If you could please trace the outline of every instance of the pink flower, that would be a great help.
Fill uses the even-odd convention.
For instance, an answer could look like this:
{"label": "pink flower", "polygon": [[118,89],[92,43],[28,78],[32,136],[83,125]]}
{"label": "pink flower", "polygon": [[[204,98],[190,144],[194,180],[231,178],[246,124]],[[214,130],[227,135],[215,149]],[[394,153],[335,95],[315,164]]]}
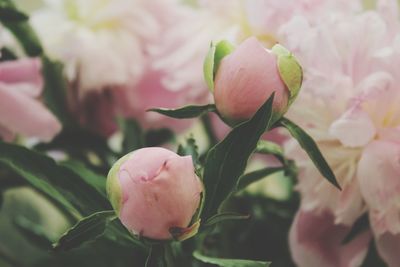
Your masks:
{"label": "pink flower", "polygon": [[12,141],[17,134],[26,137],[34,137],[44,141],[50,141],[61,129],[61,125],[52,113],[48,111],[46,107],[40,102],[39,98],[43,88],[43,80],[40,72],[41,64],[39,59],[21,59],[13,61],[7,61],[0,63],[0,136],[7,141]]}
{"label": "pink flower", "polygon": [[170,231],[171,227],[188,228],[192,218],[199,206],[202,190],[202,183],[195,173],[191,157],[189,156],[182,157],[164,148],[152,147],[137,150],[125,156],[115,163],[109,174],[107,182],[107,189],[110,200],[114,208],[117,212],[123,225],[133,233],[137,235],[154,239],[163,240],[172,238]]}
{"label": "pink flower", "polygon": [[[382,9],[353,15],[334,14],[321,20],[319,24],[313,25],[304,18],[295,18],[281,28],[281,35],[284,39],[283,43],[295,52],[304,67],[305,74],[302,92],[287,115],[307,130],[314,138],[342,186],[342,191],[336,190],[325,181],[296,144],[291,142],[287,143],[287,154],[294,158],[300,168],[298,188],[302,198],[299,214],[306,213],[315,217],[327,213],[331,215],[330,223],[336,227],[343,226],[350,229],[356,220],[365,212],[369,215],[371,230],[378,251],[383,260],[391,267],[399,266],[398,253],[400,246],[400,202],[398,196],[400,192],[400,148],[400,109],[398,103],[400,99],[398,68],[398,56],[400,51],[398,30],[399,24],[390,19],[393,14],[384,18]],[[291,234],[291,247],[296,263],[300,266],[314,267],[322,264],[311,265],[304,257],[295,256],[300,250],[311,251],[307,235],[302,241],[292,239],[296,237]],[[318,256],[330,263],[329,257],[322,250],[313,250]],[[342,244],[336,244],[335,249],[339,253],[338,258],[346,257],[346,252],[339,249]],[[306,222],[297,220],[292,227],[300,229],[305,227]],[[379,1],[379,6],[384,7],[390,1]],[[320,221],[318,227],[322,227],[326,222]],[[352,266],[360,266],[360,262],[354,262]],[[293,36],[300,31],[301,35]]]}
{"label": "pink flower", "polygon": [[[250,118],[267,99],[275,92],[275,96],[273,106],[274,112],[281,115],[287,110],[291,93],[285,83],[278,66],[278,55],[266,49],[260,44],[256,38],[252,37],[244,41],[235,51],[223,58],[216,72],[214,87],[214,98],[217,109],[222,116],[229,122],[233,123],[242,121]],[[302,73],[294,73],[298,76]]]}
{"label": "pink flower", "polygon": [[[400,260],[398,253],[400,250],[400,197],[400,140],[395,141],[372,141],[364,150],[359,163],[357,172],[360,185],[361,192],[368,207],[371,226],[374,232],[377,243],[378,250],[383,259],[391,266],[400,266]],[[400,131],[397,129],[397,136]]]}
{"label": "pink flower", "polygon": [[172,90],[162,82],[167,75],[162,71],[148,70],[136,86],[128,86],[114,89],[112,93],[115,101],[116,112],[126,117],[134,118],[146,129],[154,129],[166,127],[178,132],[187,128],[191,125],[193,120],[180,120],[169,118],[163,115],[158,114],[154,112],[147,112],[148,109],[159,107],[164,108],[176,108],[191,104],[195,104],[204,103],[207,98],[208,92],[205,87],[198,88],[186,87],[179,90]]}
{"label": "pink flower", "polygon": [[335,224],[333,215],[328,211],[324,211],[319,214],[311,212],[301,211],[297,213],[290,232],[290,245],[293,259],[299,266],[310,267],[314,266],[333,267],[353,267],[361,265],[367,253],[371,235],[369,231],[364,231],[348,243],[343,244],[343,241],[352,228],[342,224]]}

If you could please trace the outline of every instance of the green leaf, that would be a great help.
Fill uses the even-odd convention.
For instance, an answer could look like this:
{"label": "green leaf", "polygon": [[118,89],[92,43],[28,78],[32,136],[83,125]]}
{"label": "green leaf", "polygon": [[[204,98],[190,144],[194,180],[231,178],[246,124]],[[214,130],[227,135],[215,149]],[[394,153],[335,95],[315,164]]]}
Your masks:
{"label": "green leaf", "polygon": [[9,29],[20,43],[24,49],[28,56],[34,57],[42,54],[42,47],[40,43],[39,39],[29,24],[28,25],[27,16],[18,10],[13,3],[9,0],[0,0],[0,21],[5,27]]}
{"label": "green leaf", "polygon": [[200,166],[199,157],[198,147],[194,138],[192,137],[190,137],[186,139],[186,143],[184,145],[180,144],[178,147],[178,149],[177,154],[181,156],[185,156],[189,155],[192,156],[192,160],[194,165],[196,166]]}
{"label": "green leaf", "polygon": [[120,244],[124,246],[130,246],[136,248],[134,249],[139,249],[144,252],[147,252],[148,248],[144,243],[135,237],[129,232],[125,226],[123,226],[120,220],[112,220],[108,225],[104,234],[104,237],[113,242],[116,243]]}
{"label": "green leaf", "polygon": [[105,230],[108,223],[112,220],[116,218],[115,211],[100,211],[102,212],[97,212],[81,220],[64,234],[61,237],[53,246],[54,250],[59,251],[65,251],[79,246],[86,242],[91,241],[96,239],[103,234]]}
{"label": "green leaf", "polygon": [[370,228],[368,213],[365,213],[359,218],[357,220],[353,225],[350,231],[343,240],[342,243],[343,244],[347,244],[351,241],[358,235]]}
{"label": "green leaf", "polygon": [[216,108],[214,104],[209,104],[201,106],[191,105],[176,109],[165,109],[159,108],[149,109],[148,111],[156,112],[165,115],[169,117],[180,119],[184,119],[195,118],[200,116],[208,112],[215,112]]}
{"label": "green leaf", "polygon": [[8,6],[8,4],[2,1],[0,3],[0,21],[7,22],[17,22],[26,21],[29,19],[28,16],[21,12],[20,12],[13,7]]}
{"label": "green leaf", "polygon": [[250,217],[250,215],[246,215],[240,214],[233,212],[225,212],[223,213],[219,213],[213,216],[206,221],[203,226],[206,227],[208,227],[227,220],[238,220],[249,219]]}
{"label": "green leaf", "polygon": [[13,222],[17,229],[19,231],[23,234],[25,238],[33,244],[38,247],[46,250],[51,249],[52,245],[51,238],[47,235],[47,230],[42,227],[42,225],[40,225],[31,221],[25,217],[23,216],[17,216]]}
{"label": "green leaf", "polygon": [[63,74],[63,65],[59,62],[50,60],[47,56],[42,56],[42,72],[45,82],[43,95],[45,102],[47,106],[56,116],[64,126],[73,126],[73,120],[71,116],[67,107],[66,97],[67,87],[67,82]]}
{"label": "green leaf", "polygon": [[81,214],[90,214],[96,211],[111,208],[108,200],[93,187],[85,181],[85,179],[69,168],[57,164],[53,159],[35,151],[17,145],[0,142],[0,162],[23,178],[39,191],[43,193],[55,202],[60,207],[75,218],[79,218]]}
{"label": "green leaf", "polygon": [[214,215],[221,204],[230,194],[236,188],[239,178],[245,170],[248,159],[256,147],[257,143],[264,132],[269,127],[272,115],[272,105],[274,95],[272,95],[260,108],[251,119],[238,125],[228,134],[226,138],[216,145],[207,153],[204,170],[205,200],[203,213],[202,216],[204,222],[211,216]]}
{"label": "green leaf", "polygon": [[[110,166],[108,164],[115,161],[116,156],[110,149],[105,139],[97,134],[90,132],[79,127],[67,127],[49,143],[40,143],[34,148],[41,151],[54,150],[61,150],[67,153],[72,158],[77,159],[85,164],[94,168],[101,169],[102,172],[107,172]],[[97,156],[100,162],[94,162],[91,157],[92,155]]]}
{"label": "green leaf", "polygon": [[124,155],[137,149],[142,148],[145,146],[144,141],[145,143],[144,138],[142,130],[138,122],[132,119],[130,119],[118,118],[117,122],[118,120],[119,127],[123,134],[122,153]]}
{"label": "green leaf", "polygon": [[341,190],[339,183],[338,183],[334,174],[330,167],[324,158],[317,145],[311,137],[302,129],[297,125],[291,121],[286,118],[281,118],[279,124],[286,128],[293,137],[298,141],[300,145],[305,151],[313,162],[321,174],[323,176],[332,184],[336,187]]}
{"label": "green leaf", "polygon": [[106,190],[106,177],[105,177],[94,172],[90,169],[86,168],[86,166],[80,162],[72,160],[68,160],[68,161],[61,162],[60,165],[69,169],[75,173],[77,175],[85,182],[90,186],[97,190],[98,193],[105,197],[107,197]]}
{"label": "green leaf", "polygon": [[283,167],[268,167],[270,168],[266,168],[248,173],[240,177],[237,187],[237,190],[241,190],[245,188],[252,183],[264,178],[270,175],[280,171],[284,171],[286,169]]}
{"label": "green leaf", "polygon": [[228,41],[222,40],[216,44],[212,43],[211,44],[209,51],[206,56],[203,67],[204,77],[205,80],[210,91],[213,92],[214,88],[214,79],[220,63],[223,58],[224,57],[229,54],[234,50],[234,46],[230,43]]}
{"label": "green leaf", "polygon": [[4,61],[15,60],[17,59],[17,57],[14,53],[13,51],[6,47],[2,47],[4,48],[1,48],[0,53],[1,54],[0,61]]}
{"label": "green leaf", "polygon": [[270,155],[271,154],[275,156],[280,162],[285,163],[286,160],[285,159],[283,150],[278,144],[268,141],[264,140],[260,140],[257,144],[256,151],[258,153]]}
{"label": "green leaf", "polygon": [[270,266],[271,262],[259,261],[246,260],[234,259],[226,259],[220,258],[210,257],[203,255],[198,251],[194,251],[193,255],[196,259],[202,262],[217,265],[221,267],[266,267]]}
{"label": "green leaf", "polygon": [[164,249],[163,245],[153,245],[150,250],[150,252],[146,261],[146,263],[145,267],[167,267],[167,265],[165,261],[164,253]]}

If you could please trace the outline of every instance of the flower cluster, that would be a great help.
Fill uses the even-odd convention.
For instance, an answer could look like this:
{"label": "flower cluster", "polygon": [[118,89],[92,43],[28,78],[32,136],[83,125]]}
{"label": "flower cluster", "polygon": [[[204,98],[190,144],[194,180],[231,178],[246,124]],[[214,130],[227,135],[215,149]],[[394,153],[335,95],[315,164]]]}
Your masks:
{"label": "flower cluster", "polygon": [[[39,2],[4,0],[0,9],[0,179],[13,171],[67,212],[72,220],[85,218],[83,224],[107,214],[106,209],[114,208],[122,224],[136,237],[150,242],[153,249],[174,239],[190,237],[225,218],[223,202],[240,191],[264,171],[249,172],[250,182],[245,182],[247,161],[253,153],[268,154],[268,159],[258,158],[269,167],[265,173],[280,172],[289,179],[297,173],[295,189],[300,195],[299,207],[292,219],[287,241],[293,262],[300,267],[363,267],[369,251],[390,267],[400,267],[400,157],[400,3],[396,0],[139,0],[46,0]],[[180,144],[177,154],[173,152],[181,133],[193,126],[199,116],[209,142],[198,153],[194,138],[187,147]],[[72,162],[59,164],[36,151],[59,152]],[[73,202],[88,200],[76,194],[93,191],[102,193],[94,198],[97,205]],[[85,174],[81,186],[71,187],[61,179],[68,177],[74,184],[81,173]],[[95,181],[93,172],[105,173],[111,168],[107,180]],[[121,230],[113,225],[111,241],[120,238]],[[124,139],[116,150],[111,144],[122,134]],[[104,212],[91,217],[87,213],[100,210]],[[108,223],[109,217],[102,217],[101,225]],[[64,246],[62,237],[55,247]],[[286,128],[294,139],[280,129]],[[71,232],[79,232],[79,223]],[[55,169],[64,173],[58,178]],[[5,189],[0,188],[0,201]],[[229,219],[238,217],[228,212]]]}

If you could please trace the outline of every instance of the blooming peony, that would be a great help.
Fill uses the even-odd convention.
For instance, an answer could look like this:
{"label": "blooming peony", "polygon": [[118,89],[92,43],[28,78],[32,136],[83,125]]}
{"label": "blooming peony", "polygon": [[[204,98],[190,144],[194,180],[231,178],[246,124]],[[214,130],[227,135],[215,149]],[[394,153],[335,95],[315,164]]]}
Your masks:
{"label": "blooming peony", "polygon": [[[293,143],[287,144],[287,151],[296,161],[300,169],[299,182],[297,188],[303,197],[298,217],[311,218],[322,218],[313,229],[305,228],[306,220],[296,219],[292,227],[291,246],[294,259],[299,266],[360,266],[362,262],[359,258],[355,259],[354,249],[364,256],[369,242],[357,242],[365,233],[355,237],[356,247],[340,242],[333,243],[333,248],[317,245],[324,241],[341,236],[340,227],[349,229],[362,214],[368,213],[372,232],[380,255],[390,267],[399,266],[400,262],[396,251],[400,250],[400,202],[398,196],[400,192],[400,154],[399,145],[400,109],[397,103],[400,99],[399,81],[393,55],[398,53],[398,33],[392,29],[397,24],[388,19],[396,16],[390,13],[383,16],[382,12],[396,12],[397,9],[385,9],[385,5],[395,3],[390,1],[379,1],[377,11],[366,11],[357,15],[335,14],[325,18],[317,25],[310,24],[306,18],[296,17],[281,28],[280,35],[285,45],[297,55],[305,71],[302,92],[287,116],[301,124],[315,139],[343,188],[341,192],[325,181],[299,147]],[[312,234],[317,229],[327,229],[332,226],[318,235]],[[307,261],[313,257],[320,260],[313,263]],[[292,37],[299,31],[303,34],[296,38]],[[308,257],[301,257],[302,252],[307,253]]]}

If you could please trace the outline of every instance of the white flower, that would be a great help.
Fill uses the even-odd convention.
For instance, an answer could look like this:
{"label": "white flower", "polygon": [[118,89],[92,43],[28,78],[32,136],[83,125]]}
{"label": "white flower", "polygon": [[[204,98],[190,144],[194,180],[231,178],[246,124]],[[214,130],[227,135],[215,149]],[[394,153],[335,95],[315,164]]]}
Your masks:
{"label": "white flower", "polygon": [[76,82],[80,90],[81,96],[89,90],[98,90],[106,87],[133,82],[140,76],[143,70],[145,52],[142,46],[142,42],[159,34],[159,26],[156,22],[154,15],[148,12],[146,0],[48,0],[44,6],[36,11],[31,15],[31,20],[43,43],[47,52],[53,57],[62,61],[66,67],[66,74],[70,81]]}

